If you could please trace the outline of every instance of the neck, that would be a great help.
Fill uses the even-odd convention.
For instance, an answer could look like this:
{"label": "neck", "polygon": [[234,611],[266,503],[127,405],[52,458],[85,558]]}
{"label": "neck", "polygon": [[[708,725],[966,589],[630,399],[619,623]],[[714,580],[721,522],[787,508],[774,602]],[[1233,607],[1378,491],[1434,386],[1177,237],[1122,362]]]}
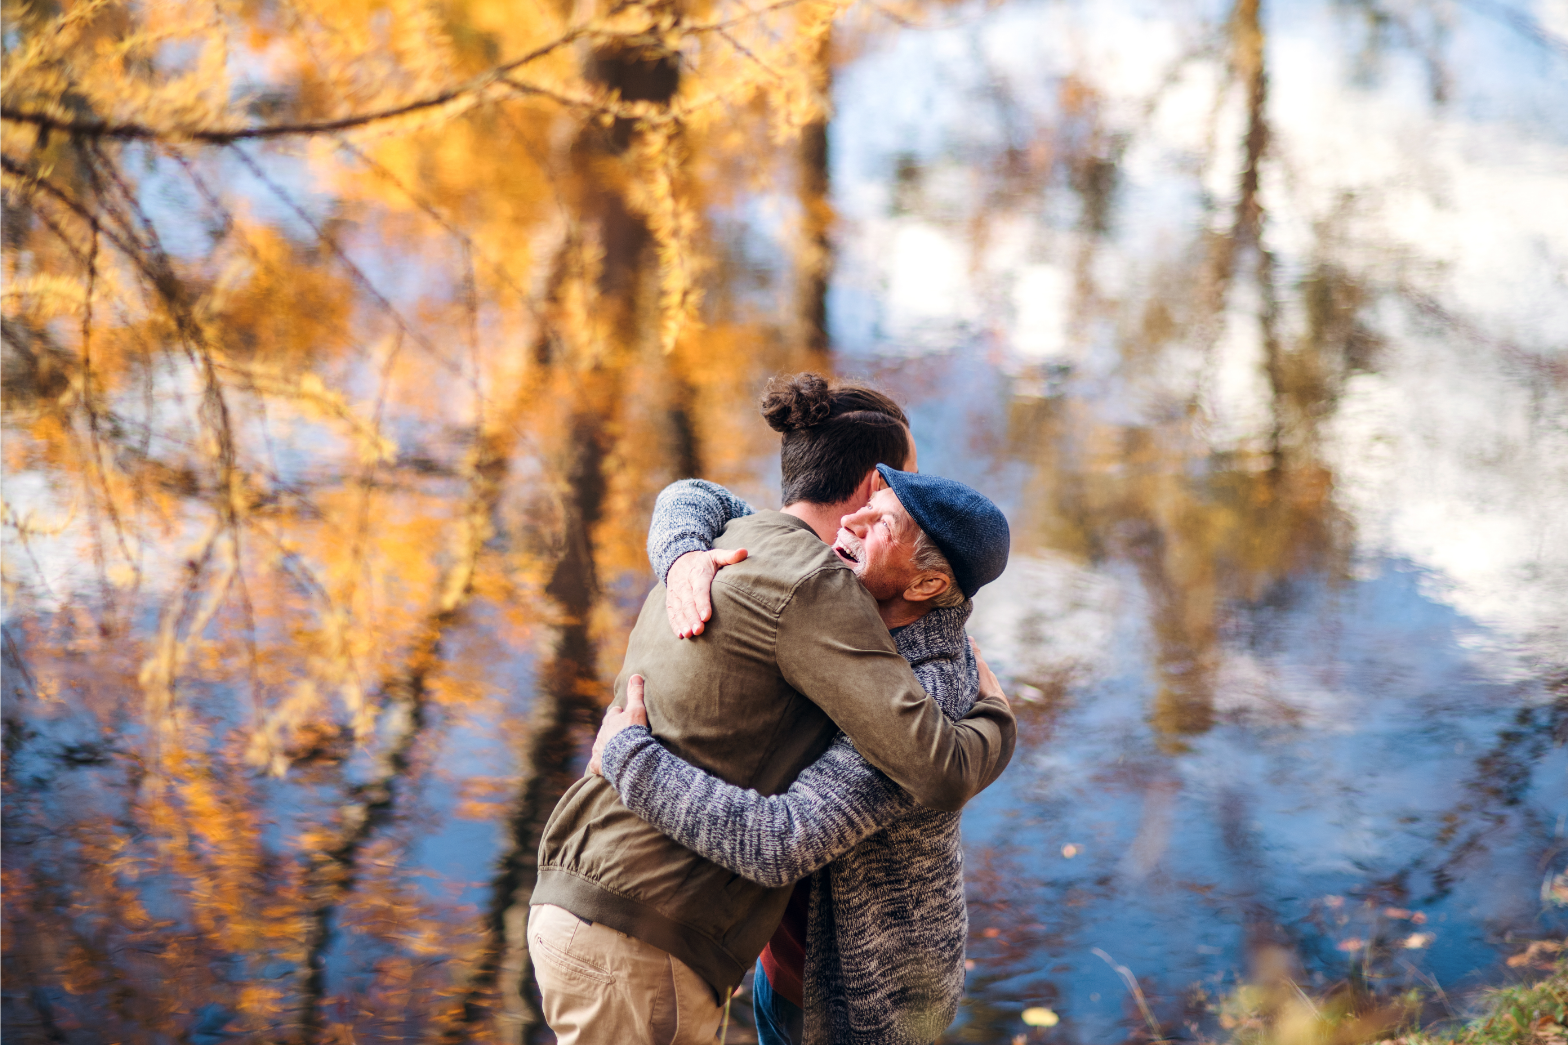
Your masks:
{"label": "neck", "polygon": [[889,630],[911,624],[919,620],[932,608],[929,601],[913,602],[907,601],[901,596],[895,596],[889,599],[878,602],[878,611],[885,625]]}
{"label": "neck", "polygon": [[781,508],[782,513],[796,517],[808,523],[823,542],[831,544],[835,541],[843,516],[857,510],[860,506],[849,501],[825,505],[802,501],[798,501]]}

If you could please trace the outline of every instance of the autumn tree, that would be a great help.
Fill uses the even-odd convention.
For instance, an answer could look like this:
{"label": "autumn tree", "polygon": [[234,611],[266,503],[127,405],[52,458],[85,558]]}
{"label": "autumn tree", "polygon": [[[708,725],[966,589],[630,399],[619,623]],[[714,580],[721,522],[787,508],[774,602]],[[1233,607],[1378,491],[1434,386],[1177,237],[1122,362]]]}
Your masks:
{"label": "autumn tree", "polygon": [[[552,5],[280,2],[139,4],[7,4],[4,71],[6,600],[23,610],[6,624],[6,975],[32,992],[6,1021],[52,1035],[80,1020],[127,1039],[224,1027],[266,1040],[314,1042],[373,1032],[447,1040],[525,1041],[538,1029],[522,932],[539,828],[572,773],[647,569],[641,540],[652,495],[666,480],[695,472],[744,485],[771,444],[737,420],[764,375],[825,356],[820,342],[801,356],[794,311],[728,290],[725,223],[740,198],[795,181],[802,129],[824,126],[823,43],[842,4],[812,1]],[[456,903],[421,886],[412,857],[462,738],[494,733],[508,754],[490,779],[463,778],[458,808],[499,834],[489,900]]]}

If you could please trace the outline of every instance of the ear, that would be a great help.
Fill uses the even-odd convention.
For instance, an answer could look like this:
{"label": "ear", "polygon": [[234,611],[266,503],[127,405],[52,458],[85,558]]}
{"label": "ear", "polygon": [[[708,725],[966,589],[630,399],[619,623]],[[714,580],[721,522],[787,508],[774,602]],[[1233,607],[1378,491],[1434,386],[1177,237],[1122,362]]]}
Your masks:
{"label": "ear", "polygon": [[862,479],[851,495],[857,510],[869,503],[872,495],[887,486],[880,473],[873,466]]}
{"label": "ear", "polygon": [[950,579],[942,574],[934,572],[920,573],[904,591],[902,597],[906,602],[918,602],[931,600],[943,594],[950,586]]}

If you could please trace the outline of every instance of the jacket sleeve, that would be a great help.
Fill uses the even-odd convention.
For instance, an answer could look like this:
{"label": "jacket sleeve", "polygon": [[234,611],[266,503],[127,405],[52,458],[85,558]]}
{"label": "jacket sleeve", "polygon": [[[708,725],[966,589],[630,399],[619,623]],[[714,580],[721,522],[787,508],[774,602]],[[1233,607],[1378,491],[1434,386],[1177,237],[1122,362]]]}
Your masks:
{"label": "jacket sleeve", "polygon": [[663,583],[671,566],[681,555],[693,550],[704,551],[709,549],[730,520],[753,514],[753,508],[718,484],[696,479],[685,479],[672,483],[661,492],[656,500],[648,537],[648,555],[655,574]]}
{"label": "jacket sleeve", "polygon": [[1015,721],[1004,701],[981,699],[959,723],[951,722],[924,690],[907,662],[900,656],[869,593],[847,569],[823,569],[800,582],[778,618],[776,660],[788,684],[818,705],[852,741],[864,758],[909,792],[920,805],[940,811],[956,812],[999,774],[1010,758],[1016,737]]}
{"label": "jacket sleeve", "polygon": [[786,886],[804,877],[916,807],[909,795],[864,760],[842,734],[783,794],[768,797],[735,786],[690,765],[658,743],[644,726],[624,729],[607,744],[601,758],[604,774],[631,811],[694,852],[767,888]]}

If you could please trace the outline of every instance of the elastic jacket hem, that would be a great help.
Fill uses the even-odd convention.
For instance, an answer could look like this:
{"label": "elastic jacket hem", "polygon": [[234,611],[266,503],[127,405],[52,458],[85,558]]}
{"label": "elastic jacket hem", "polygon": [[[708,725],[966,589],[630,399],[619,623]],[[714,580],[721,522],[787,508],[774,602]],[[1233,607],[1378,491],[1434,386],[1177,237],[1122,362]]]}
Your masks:
{"label": "elastic jacket hem", "polygon": [[551,904],[564,908],[580,918],[605,925],[667,952],[685,963],[708,983],[716,998],[722,999],[726,991],[739,985],[751,963],[739,961],[719,944],[695,928],[669,918],[654,908],[635,899],[611,891],[583,876],[559,867],[541,867],[529,905]]}

